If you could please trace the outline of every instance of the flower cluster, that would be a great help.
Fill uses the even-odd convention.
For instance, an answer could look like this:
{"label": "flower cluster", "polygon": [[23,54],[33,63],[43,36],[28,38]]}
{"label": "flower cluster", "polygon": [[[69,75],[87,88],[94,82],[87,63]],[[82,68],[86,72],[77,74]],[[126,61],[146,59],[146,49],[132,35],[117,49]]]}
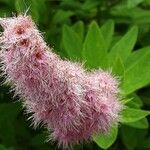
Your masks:
{"label": "flower cluster", "polygon": [[0,19],[0,23],[4,30],[0,37],[1,51],[0,50],[1,67],[7,83],[11,84],[12,90],[15,90],[15,95],[19,95],[22,101],[27,113],[30,113],[35,127],[39,124],[43,124],[52,132],[50,136],[53,140],[57,140],[59,144],[66,146],[69,144],[77,143],[91,138],[93,134],[106,131],[111,127],[113,123],[118,123],[119,117],[119,113],[122,107],[121,103],[118,100],[118,81],[108,72],[101,70],[88,72],[83,68],[81,64],[71,62],[66,60],[62,60],[60,57],[53,53],[51,49],[47,46],[36,26],[32,21],[31,17],[21,15],[17,17],[7,18]]}

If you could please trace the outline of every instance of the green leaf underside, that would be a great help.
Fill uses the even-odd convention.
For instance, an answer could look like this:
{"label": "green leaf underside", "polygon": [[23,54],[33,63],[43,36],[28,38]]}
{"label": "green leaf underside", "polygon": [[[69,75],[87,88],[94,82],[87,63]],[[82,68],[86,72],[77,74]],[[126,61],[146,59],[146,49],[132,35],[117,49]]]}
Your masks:
{"label": "green leaf underside", "polygon": [[127,125],[135,128],[142,129],[146,129],[150,126],[149,125],[147,118],[144,118],[140,120],[135,122],[125,123]]}
{"label": "green leaf underside", "polygon": [[110,147],[115,141],[117,137],[118,131],[118,127],[112,127],[109,132],[110,133],[105,134],[101,134],[97,136],[94,136],[93,138],[96,144],[100,147],[104,149],[106,149]]}
{"label": "green leaf underside", "polygon": [[145,110],[130,108],[128,107],[124,109],[121,114],[121,121],[122,123],[126,123],[135,122],[144,118],[150,114],[150,111],[145,111]]}

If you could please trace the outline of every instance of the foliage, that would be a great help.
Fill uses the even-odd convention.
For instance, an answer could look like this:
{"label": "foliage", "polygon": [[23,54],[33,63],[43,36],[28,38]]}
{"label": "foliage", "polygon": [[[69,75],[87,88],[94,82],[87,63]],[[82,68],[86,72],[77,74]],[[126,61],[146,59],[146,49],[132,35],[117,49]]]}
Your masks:
{"label": "foliage", "polygon": [[[44,32],[44,36],[49,44],[53,47],[58,54],[64,57],[74,61],[84,62],[85,67],[90,70],[100,68],[112,70],[113,74],[117,75],[120,80],[120,86],[122,102],[126,105],[121,115],[121,122],[119,126],[115,125],[113,127],[108,134],[93,136],[93,142],[73,147],[74,150],[80,150],[85,149],[89,150],[98,149],[104,149],[117,150],[122,149],[133,150],[150,149],[150,139],[149,128],[150,120],[149,116],[150,112],[150,61],[149,62],[150,54],[149,40],[150,28],[150,0],[113,0],[104,1],[106,0],[63,0],[59,1],[37,0],[0,0],[0,16],[11,16],[13,11],[14,13],[25,12],[30,5],[29,12],[38,25],[41,31]],[[8,93],[9,86],[0,86],[0,149],[5,150],[26,150],[33,149],[42,150],[55,149],[57,143],[45,143],[47,133],[42,129],[34,130],[30,127],[30,121],[24,121],[29,117],[23,114],[21,104],[17,101],[18,97],[15,98],[15,102],[12,102],[12,93]]]}

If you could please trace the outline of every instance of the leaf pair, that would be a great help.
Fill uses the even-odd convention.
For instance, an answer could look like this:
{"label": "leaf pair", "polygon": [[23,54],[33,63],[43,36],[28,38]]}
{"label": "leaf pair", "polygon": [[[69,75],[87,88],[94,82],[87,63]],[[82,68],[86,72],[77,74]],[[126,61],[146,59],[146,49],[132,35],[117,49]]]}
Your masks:
{"label": "leaf pair", "polygon": [[[85,62],[86,67],[91,69],[94,68],[106,68],[107,64],[107,50],[111,42],[113,33],[114,23],[111,21],[109,21],[100,29],[96,22],[93,22],[90,24],[88,32],[85,38],[85,41],[83,38],[84,32],[84,30],[83,23],[79,22],[76,26],[73,27],[73,29],[68,27],[69,26],[64,26],[63,31],[63,37],[62,39],[65,50],[67,53],[69,58],[74,59],[79,59]],[[111,28],[109,29],[110,33],[109,31],[107,35],[107,32],[110,25],[111,25]],[[106,41],[104,39],[105,37]]]}

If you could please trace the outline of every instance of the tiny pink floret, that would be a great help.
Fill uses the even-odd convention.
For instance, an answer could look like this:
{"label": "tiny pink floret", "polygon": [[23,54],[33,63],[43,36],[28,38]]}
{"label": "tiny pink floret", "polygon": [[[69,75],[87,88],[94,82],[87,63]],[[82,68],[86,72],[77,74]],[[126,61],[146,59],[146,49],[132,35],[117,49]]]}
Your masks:
{"label": "tiny pink floret", "polygon": [[12,88],[15,92],[15,95],[19,95],[22,101],[27,113],[30,113],[35,127],[41,123],[47,127],[52,132],[49,137],[54,140],[58,141],[59,145],[62,144],[65,146],[72,144],[81,142],[85,140],[91,139],[92,135],[97,133],[106,132],[113,124],[117,124],[119,120],[119,114],[122,108],[122,104],[118,101],[118,81],[108,72],[100,70],[88,72],[83,68],[81,64],[71,62],[66,60],[62,60],[60,57],[53,53],[51,49],[47,46],[36,26],[32,21],[31,17],[21,15],[17,17],[0,19],[0,23],[4,30],[0,37],[1,47],[0,56],[4,77],[6,77],[6,83],[10,83]]}

